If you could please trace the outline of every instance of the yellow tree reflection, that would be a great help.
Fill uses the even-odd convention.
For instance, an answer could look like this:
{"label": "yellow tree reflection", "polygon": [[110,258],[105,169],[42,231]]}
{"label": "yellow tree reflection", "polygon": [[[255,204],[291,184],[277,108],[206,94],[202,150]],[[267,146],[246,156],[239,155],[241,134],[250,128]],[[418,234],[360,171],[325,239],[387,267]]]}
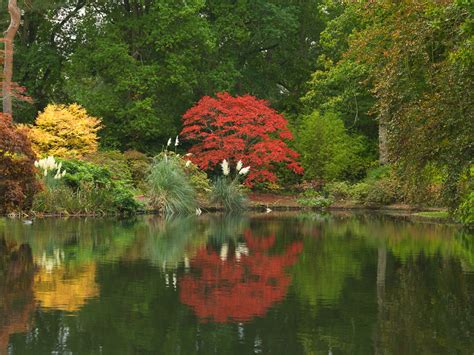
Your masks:
{"label": "yellow tree reflection", "polygon": [[59,310],[71,312],[77,311],[90,299],[99,295],[99,287],[96,281],[96,264],[93,262],[83,264],[79,267],[69,267],[66,265],[57,265],[58,259],[56,253],[53,259],[42,259],[37,262],[39,269],[35,275],[34,280],[34,288],[35,298],[39,301],[42,308]]}

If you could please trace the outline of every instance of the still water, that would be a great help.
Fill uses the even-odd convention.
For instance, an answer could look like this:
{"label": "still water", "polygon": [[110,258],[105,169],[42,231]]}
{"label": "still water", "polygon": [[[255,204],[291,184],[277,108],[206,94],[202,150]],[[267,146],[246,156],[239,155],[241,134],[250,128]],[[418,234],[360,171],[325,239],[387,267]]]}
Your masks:
{"label": "still water", "polygon": [[415,222],[398,217],[348,213],[326,215],[299,213],[295,214],[259,214],[236,217],[214,215],[166,220],[158,217],[142,217],[130,220],[108,219],[44,219],[27,226],[20,221],[0,220],[0,354],[317,354],[474,354],[474,237],[453,226]]}

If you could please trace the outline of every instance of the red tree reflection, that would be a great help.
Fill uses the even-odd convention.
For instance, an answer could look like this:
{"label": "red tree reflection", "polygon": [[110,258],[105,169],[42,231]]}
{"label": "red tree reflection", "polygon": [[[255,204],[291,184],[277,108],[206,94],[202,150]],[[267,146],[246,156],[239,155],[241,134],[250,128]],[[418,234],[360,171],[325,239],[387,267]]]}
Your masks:
{"label": "red tree reflection", "polygon": [[269,255],[268,251],[275,244],[275,235],[264,238],[255,238],[250,231],[246,231],[244,235],[246,243],[245,253],[240,253],[238,249],[243,247],[241,245],[228,252],[224,257],[215,251],[205,247],[199,250],[192,262],[193,268],[200,271],[200,275],[189,274],[184,276],[180,282],[180,301],[192,307],[201,321],[227,322],[232,321],[247,321],[256,316],[264,315],[267,309],[276,302],[284,298],[291,280],[290,276],[285,273],[285,268],[294,264],[303,248],[302,242],[294,242],[287,247],[282,255]]}

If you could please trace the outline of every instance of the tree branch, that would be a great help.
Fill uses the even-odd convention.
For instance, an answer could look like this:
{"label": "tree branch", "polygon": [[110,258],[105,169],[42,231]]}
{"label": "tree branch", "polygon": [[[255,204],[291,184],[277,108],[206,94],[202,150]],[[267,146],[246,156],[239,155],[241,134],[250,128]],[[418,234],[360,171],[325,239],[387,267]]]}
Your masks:
{"label": "tree branch", "polygon": [[79,0],[75,8],[60,22],[54,26],[53,30],[52,30],[50,38],[50,42],[55,45],[55,37],[56,35],[66,23],[82,9],[86,4],[86,0]]}

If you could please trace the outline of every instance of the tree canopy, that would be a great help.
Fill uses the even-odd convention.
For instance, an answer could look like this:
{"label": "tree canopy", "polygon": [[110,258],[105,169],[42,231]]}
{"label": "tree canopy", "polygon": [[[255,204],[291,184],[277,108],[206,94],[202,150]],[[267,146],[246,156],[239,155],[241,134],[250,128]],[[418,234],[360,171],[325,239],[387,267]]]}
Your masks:
{"label": "tree canopy", "polygon": [[[133,148],[151,152],[159,151],[168,137],[179,132],[181,115],[203,96],[225,91],[235,94],[251,94],[270,101],[276,109],[296,115],[302,106],[299,100],[305,90],[305,84],[316,65],[319,35],[324,26],[320,13],[321,0],[289,1],[272,0],[242,1],[189,0],[185,2],[160,0],[128,0],[123,2],[72,0],[32,1],[19,1],[24,17],[15,44],[15,79],[27,88],[34,101],[33,107],[17,102],[16,111],[21,122],[32,122],[37,111],[41,111],[50,103],[80,103],[91,115],[103,118],[104,128],[102,133],[104,145],[123,149]],[[0,19],[6,29],[7,17],[2,12]]]}
{"label": "tree canopy", "polygon": [[[419,202],[411,197],[435,190],[444,192],[444,201],[454,209],[473,187],[472,170],[474,151],[474,58],[473,41],[474,31],[473,8],[470,0],[430,0],[419,2],[405,0],[394,2],[319,0],[182,0],[126,0],[118,2],[102,0],[17,0],[23,19],[14,40],[15,56],[12,82],[26,88],[33,104],[18,100],[13,101],[14,122],[31,123],[49,104],[82,105],[92,117],[102,118],[103,129],[99,133],[102,148],[120,150],[134,149],[149,154],[157,154],[171,137],[183,130],[183,115],[203,98],[225,92],[234,97],[252,96],[267,101],[276,112],[285,116],[295,139],[292,147],[306,159],[306,179],[329,178],[322,165],[314,164],[321,152],[325,152],[326,168],[338,160],[345,168],[332,169],[329,180],[353,180],[365,177],[368,166],[393,165],[406,202]],[[327,139],[324,127],[339,127],[336,141]],[[0,22],[6,30],[11,21],[8,11],[0,12]],[[314,123],[316,117],[330,117],[324,125]],[[351,142],[351,154],[346,154],[348,144],[331,144],[338,141]],[[354,169],[349,160],[362,163]]]}

